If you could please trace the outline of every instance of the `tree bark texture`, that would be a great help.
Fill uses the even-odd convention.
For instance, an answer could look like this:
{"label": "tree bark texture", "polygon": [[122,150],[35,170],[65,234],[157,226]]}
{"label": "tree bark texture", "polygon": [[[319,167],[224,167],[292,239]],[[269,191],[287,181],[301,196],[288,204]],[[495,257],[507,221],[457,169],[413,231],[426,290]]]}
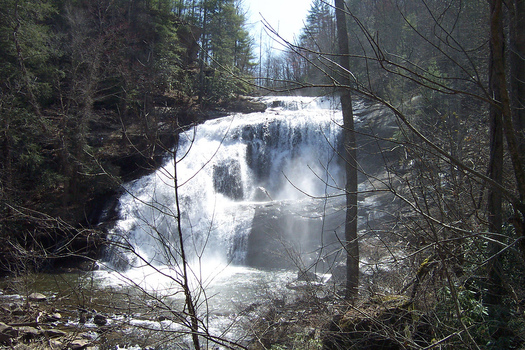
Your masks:
{"label": "tree bark texture", "polygon": [[[490,76],[492,80],[491,89],[495,89],[499,90],[498,99],[493,96],[493,103],[497,108],[501,110],[501,116],[503,124],[503,130],[509,153],[512,162],[513,170],[516,180],[519,197],[519,203],[514,203],[519,210],[523,209],[525,197],[525,172],[518,147],[517,133],[513,125],[509,93],[507,87],[505,53],[505,41],[503,27],[503,0],[492,0],[490,3],[490,39],[491,53],[490,62],[491,66],[490,71]],[[494,90],[492,92],[494,96]]]}
{"label": "tree bark texture", "polygon": [[[499,184],[503,183],[503,161],[504,151],[503,142],[504,128],[503,124],[504,118],[504,108],[506,90],[504,72],[504,37],[502,17],[502,7],[501,0],[492,0],[490,6],[490,41],[489,46],[490,50],[489,63],[489,89],[493,102],[490,107],[490,146],[489,175],[492,180]],[[501,235],[503,222],[502,209],[502,192],[492,186],[488,189],[488,221],[489,229],[493,234],[493,242],[489,242],[488,253],[492,258],[488,267],[488,294],[487,303],[491,305],[498,304],[503,290],[500,261],[498,254],[501,247],[496,241],[502,241]]]}
{"label": "tree bark texture", "polygon": [[177,147],[175,147],[175,151],[173,152],[174,172],[174,176],[173,180],[174,184],[174,190],[176,210],[176,220],[179,242],[181,265],[182,265],[181,286],[182,286],[185,298],[185,308],[190,321],[188,325],[190,329],[193,345],[195,350],[201,349],[199,335],[199,321],[196,306],[189,282],[188,260],[187,260],[183,236],[181,217],[181,213],[179,197],[178,186],[177,159]]}
{"label": "tree bark texture", "polygon": [[511,96],[512,110],[514,123],[517,133],[519,148],[522,158],[522,162],[525,157],[525,29],[525,0],[514,0],[511,14],[509,50],[510,76]]}
{"label": "tree bark texture", "polygon": [[[510,34],[509,42],[510,86],[512,117],[516,133],[519,153],[521,156],[522,165],[525,160],[525,32],[523,28],[525,27],[525,0],[513,0],[511,3]],[[524,230],[525,224],[524,210],[516,213],[514,226],[518,235],[525,236]],[[520,240],[520,249],[523,257],[525,258],[525,239]],[[521,206],[525,207],[522,197],[522,201]]]}
{"label": "tree bark texture", "polygon": [[359,273],[359,250],[357,236],[357,177],[356,136],[354,130],[354,125],[351,94],[350,87],[350,72],[348,34],[344,6],[344,0],[335,0],[336,14],[336,21],[338,40],[340,70],[339,85],[341,86],[340,93],[341,104],[343,116],[344,140],[344,149],[343,156],[345,163],[346,182],[345,186],[346,200],[345,241],[345,248],[347,255],[347,265],[346,272],[347,277],[345,299],[352,301],[356,298],[358,293]]}

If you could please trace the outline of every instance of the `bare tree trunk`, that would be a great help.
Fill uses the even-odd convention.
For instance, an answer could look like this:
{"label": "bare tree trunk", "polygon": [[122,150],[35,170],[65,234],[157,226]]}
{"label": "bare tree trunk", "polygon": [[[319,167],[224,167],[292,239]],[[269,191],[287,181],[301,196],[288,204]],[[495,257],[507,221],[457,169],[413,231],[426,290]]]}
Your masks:
{"label": "bare tree trunk", "polygon": [[525,157],[525,32],[523,29],[525,25],[525,0],[514,0],[513,3],[511,18],[509,58],[510,68],[510,76],[511,96],[512,110],[515,127],[518,133],[518,140],[519,148],[522,158]]}
{"label": "bare tree trunk", "polygon": [[204,69],[206,65],[205,62],[207,55],[207,41],[206,43],[207,29],[206,23],[207,21],[207,1],[205,0],[202,6],[203,16],[202,35],[199,66],[199,83],[198,100],[198,104],[201,105],[205,94],[206,93],[205,88],[206,82]]}
{"label": "bare tree trunk", "polygon": [[174,169],[174,179],[173,177],[175,196],[177,229],[178,233],[180,253],[181,262],[183,271],[182,272],[182,286],[185,298],[185,304],[190,321],[190,328],[194,350],[200,350],[199,329],[199,321],[188,278],[188,263],[185,250],[181,221],[181,212],[179,199],[177,169],[177,145],[173,151]]}
{"label": "bare tree trunk", "polygon": [[[503,182],[503,157],[504,153],[503,140],[503,114],[502,97],[504,86],[499,76],[501,68],[504,52],[504,44],[501,5],[501,0],[493,0],[490,5],[491,19],[491,24],[490,29],[491,33],[489,67],[489,84],[490,92],[494,102],[490,107],[490,148],[489,175],[492,180],[499,184]],[[503,287],[501,277],[501,266],[498,253],[502,247],[496,242],[501,241],[501,230],[503,222],[502,211],[502,192],[490,185],[488,195],[488,219],[489,229],[493,234],[494,241],[489,243],[488,252],[492,258],[489,265],[488,278],[488,294],[487,303],[491,305],[497,304],[500,299]]]}
{"label": "bare tree trunk", "polygon": [[494,103],[501,111],[504,135],[512,163],[514,175],[516,180],[520,203],[518,205],[519,210],[523,210],[525,205],[525,171],[519,151],[518,146],[518,137],[512,119],[509,93],[507,87],[505,53],[505,41],[503,29],[503,0],[492,0],[490,4],[490,35],[491,55],[490,64],[492,65],[491,72],[492,85],[498,90],[499,98],[494,100]]}
{"label": "bare tree trunk", "polygon": [[359,250],[357,236],[357,170],[356,147],[356,139],[354,128],[352,101],[350,90],[350,74],[348,34],[344,6],[344,0],[335,0],[336,14],[336,21],[341,71],[339,82],[342,87],[340,96],[343,116],[344,140],[344,148],[343,157],[345,162],[346,182],[345,186],[346,198],[345,243],[345,248],[347,255],[347,264],[346,273],[347,277],[345,299],[350,300],[354,300],[357,296],[358,292],[359,274]]}
{"label": "bare tree trunk", "polygon": [[[512,117],[517,135],[518,147],[522,162],[525,162],[525,32],[522,30],[525,25],[525,0],[514,0],[511,7],[510,37],[509,44],[510,82]],[[516,211],[514,227],[518,235],[524,236],[525,219],[523,211],[520,213]],[[525,239],[520,240],[520,247],[522,255],[525,259]]]}
{"label": "bare tree trunk", "polygon": [[[2,117],[2,130],[3,135],[2,150],[2,164],[0,168],[3,171],[0,174],[0,178],[3,183],[0,187],[0,198],[8,198],[7,193],[9,191],[13,188],[12,184],[13,176],[13,171],[12,162],[13,158],[12,153],[12,140],[10,126],[10,111],[6,111],[6,112]],[[0,101],[0,112],[4,112],[3,107],[3,101]]]}

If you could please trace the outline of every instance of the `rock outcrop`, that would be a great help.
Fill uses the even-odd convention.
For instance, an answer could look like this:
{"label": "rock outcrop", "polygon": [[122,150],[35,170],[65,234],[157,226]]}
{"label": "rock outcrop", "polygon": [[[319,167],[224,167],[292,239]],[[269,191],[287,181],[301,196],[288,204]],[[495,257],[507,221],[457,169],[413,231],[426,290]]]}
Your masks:
{"label": "rock outcrop", "polygon": [[408,298],[404,296],[394,295],[380,298],[376,300],[372,300],[366,304],[352,309],[344,314],[335,316],[327,326],[323,336],[323,350],[358,349],[370,349],[397,350],[406,349],[407,344],[416,344],[423,347],[430,345],[432,336],[430,332],[430,328],[425,317],[414,310],[410,310]]}

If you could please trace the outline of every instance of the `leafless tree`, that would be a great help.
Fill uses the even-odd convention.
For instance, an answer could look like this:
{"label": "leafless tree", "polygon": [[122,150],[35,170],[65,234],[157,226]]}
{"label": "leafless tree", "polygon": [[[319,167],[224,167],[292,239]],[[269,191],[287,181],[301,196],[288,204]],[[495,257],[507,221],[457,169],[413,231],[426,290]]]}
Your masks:
{"label": "leafless tree", "polygon": [[[473,305],[465,305],[469,299],[481,308],[501,303],[504,296],[518,300],[517,291],[518,280],[505,276],[503,265],[513,261],[523,267],[523,174],[524,170],[519,150],[523,130],[519,123],[520,109],[518,79],[521,60],[515,60],[520,49],[515,23],[523,19],[519,14],[520,1],[510,7],[514,27],[510,28],[511,51],[505,49],[505,9],[502,2],[492,1],[489,7],[477,1],[436,3],[430,1],[388,2],[384,4],[403,27],[403,34],[414,38],[413,51],[430,52],[442,68],[447,63],[451,69],[435,68],[422,62],[418,56],[397,54],[392,46],[393,42],[381,41],[393,34],[371,28],[367,19],[359,16],[355,6],[346,8],[346,13],[360,40],[359,53],[343,54],[366,71],[357,73],[354,67],[338,63],[354,80],[343,85],[355,94],[376,102],[388,109],[397,117],[399,128],[389,146],[402,157],[398,166],[385,165],[388,176],[378,180],[405,206],[398,214],[398,225],[391,233],[409,241],[403,258],[392,254],[392,262],[403,260],[409,267],[412,263],[414,279],[405,281],[401,292],[411,291],[409,303],[427,309],[438,301],[451,303],[453,315],[433,314],[437,319],[451,321],[459,327],[447,333],[441,328],[439,343],[459,341],[461,334],[468,347],[477,348],[479,334],[471,328],[485,316],[477,313],[478,321],[465,318],[465,313],[472,312]],[[314,87],[339,88],[342,80],[333,77],[332,83],[289,82],[288,90]],[[408,92],[399,87],[396,96],[375,83],[377,76],[387,77],[383,81],[390,84],[398,83],[417,92],[409,96],[399,95]],[[327,62],[337,62],[336,55],[328,52],[313,52]],[[416,23],[410,10],[416,8],[424,22]],[[476,34],[475,42],[464,41],[466,30]],[[290,42],[290,49],[306,60],[310,59]],[[507,73],[511,71],[514,90],[509,94]],[[466,23],[485,23],[484,27],[470,26]],[[490,129],[483,119],[490,116]],[[319,67],[318,62],[310,60],[310,65]],[[510,65],[506,55],[514,55]],[[489,294],[482,292],[485,287],[489,288]],[[361,3],[375,10],[371,4]]]}

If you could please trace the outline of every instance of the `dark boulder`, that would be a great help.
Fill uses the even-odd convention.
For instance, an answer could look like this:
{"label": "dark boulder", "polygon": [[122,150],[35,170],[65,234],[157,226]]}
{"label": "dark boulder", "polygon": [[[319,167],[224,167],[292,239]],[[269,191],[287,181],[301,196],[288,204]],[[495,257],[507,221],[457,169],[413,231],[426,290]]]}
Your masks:
{"label": "dark boulder", "polygon": [[217,165],[214,165],[213,170],[213,183],[215,191],[235,200],[239,200],[243,199],[244,195],[241,176],[241,171],[240,162],[233,160]]}
{"label": "dark boulder", "polygon": [[316,273],[309,271],[300,271],[302,270],[298,271],[297,278],[298,281],[315,282],[321,282],[322,280]]}
{"label": "dark boulder", "polygon": [[242,96],[238,96],[238,97],[228,102],[226,106],[224,107],[227,111],[235,113],[246,113],[265,112],[267,107],[266,104],[258,101],[255,98]]}
{"label": "dark boulder", "polygon": [[106,317],[100,314],[97,314],[94,316],[93,323],[100,327],[106,325],[107,323],[108,322]]}

